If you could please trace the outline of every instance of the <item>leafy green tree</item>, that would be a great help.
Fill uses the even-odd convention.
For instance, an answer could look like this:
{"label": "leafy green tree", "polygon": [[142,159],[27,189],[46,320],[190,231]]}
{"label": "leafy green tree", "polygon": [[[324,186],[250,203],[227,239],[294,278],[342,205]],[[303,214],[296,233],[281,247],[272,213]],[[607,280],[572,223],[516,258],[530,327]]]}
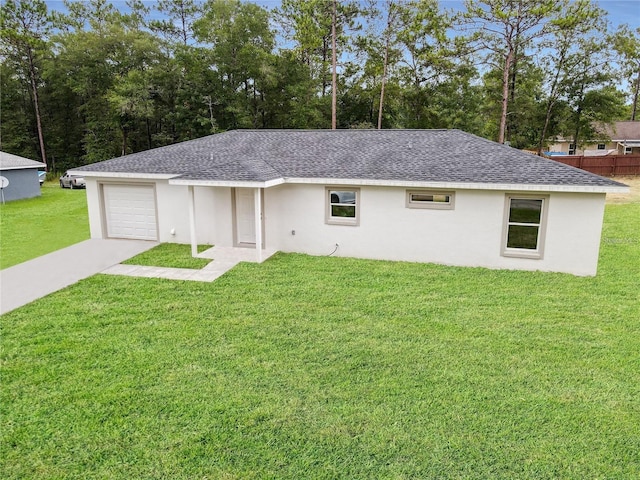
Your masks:
{"label": "leafy green tree", "polygon": [[640,26],[633,30],[627,25],[621,25],[618,29],[612,36],[610,40],[619,56],[618,61],[620,65],[621,72],[628,81],[631,91],[632,106],[631,111],[631,120],[635,122],[637,114],[640,89]]}
{"label": "leafy green tree", "polygon": [[33,113],[33,105],[31,101],[29,92],[30,88],[29,84],[15,74],[15,68],[7,62],[1,62],[0,67],[0,110],[1,114],[0,129],[1,150],[19,154],[28,158],[38,158],[38,141],[34,142]]}
{"label": "leafy green tree", "polygon": [[[311,78],[315,79],[316,83],[309,85],[318,90],[323,99],[327,96],[333,81],[333,59],[335,51],[336,62],[336,77],[339,77],[337,69],[345,70],[350,67],[343,61],[342,54],[350,50],[352,41],[352,34],[360,29],[359,19],[362,15],[367,16],[367,11],[357,2],[352,0],[348,1],[306,0],[282,0],[280,8],[275,12],[278,22],[282,28],[284,37],[294,45],[293,49],[298,57],[310,70]],[[327,112],[327,117],[331,116],[330,102],[321,102],[322,110]],[[332,35],[332,27],[335,23],[335,36]],[[332,38],[335,38],[335,48],[332,47],[333,43]],[[337,94],[337,89],[333,89],[332,94]]]}
{"label": "leafy green tree", "polygon": [[579,146],[598,137],[598,124],[610,124],[624,114],[624,94],[616,88],[614,84],[615,78],[614,71],[609,65],[610,52],[605,44],[599,38],[594,38],[581,41],[575,72],[571,82],[567,84],[564,94],[570,111],[569,117],[566,122],[563,133],[567,136],[573,138],[574,143]]}
{"label": "leafy green tree", "polygon": [[483,135],[487,124],[483,111],[485,99],[481,85],[477,84],[477,71],[472,65],[464,65],[457,68],[454,75],[439,84],[431,99],[433,111],[437,113],[433,127],[444,128],[455,128],[478,135]]}
{"label": "leafy green tree", "polygon": [[148,26],[154,34],[162,39],[160,45],[165,54],[162,68],[152,72],[155,88],[156,130],[152,135],[155,144],[162,145],[215,132],[217,127],[214,116],[214,108],[216,101],[208,87],[212,81],[206,70],[209,64],[207,52],[195,45],[194,23],[202,16],[203,5],[201,1],[191,0],[161,0],[154,3],[154,7],[163,18],[149,21]]}
{"label": "leafy green tree", "polygon": [[384,45],[382,67],[382,75],[380,87],[380,95],[378,115],[377,125],[377,129],[381,129],[382,125],[385,89],[387,81],[390,59],[393,58],[393,52],[391,51],[395,43],[394,32],[398,24],[399,14],[396,2],[392,0],[387,0],[386,7],[386,27],[383,33],[384,37]]}
{"label": "leafy green tree", "polygon": [[529,49],[534,46],[534,42],[549,35],[551,24],[550,20],[561,12],[563,3],[567,0],[558,1],[554,0],[465,0],[466,12],[466,19],[474,25],[475,33],[470,39],[479,49],[489,52],[486,58],[490,64],[495,57],[501,60],[498,66],[502,72],[501,87],[501,112],[497,139],[499,143],[504,143],[509,107],[510,90],[515,91],[515,76],[514,62]]}
{"label": "leafy green tree", "polygon": [[326,96],[329,86],[329,73],[331,33],[332,3],[322,0],[283,0],[277,12],[279,22],[282,27],[286,39],[294,43],[294,50],[300,61],[307,65],[310,70],[312,77],[320,79],[322,83],[322,96]]}
{"label": "leafy green tree", "polygon": [[[547,136],[558,133],[591,140],[593,122],[608,121],[621,114],[622,94],[614,88],[616,78],[608,66],[612,57],[601,40],[605,14],[587,0],[542,0],[470,0],[462,25],[435,0],[371,1],[347,0],[283,0],[279,9],[270,11],[252,3],[235,0],[161,0],[152,6],[142,0],[127,0],[127,9],[119,10],[108,0],[65,1],[65,12],[47,12],[43,1],[9,0],[2,5],[2,60],[0,67],[0,131],[3,147],[17,154],[46,157],[50,168],[66,168],[235,128],[326,128],[332,120],[332,99],[335,95],[334,122],[339,128],[458,128],[489,137],[507,139],[516,147],[538,146]],[[637,102],[639,68],[635,52],[637,33],[624,26],[608,42],[617,49],[620,66],[632,89],[633,111]],[[458,35],[470,24],[476,29],[472,41],[466,42]],[[476,65],[484,62],[488,67],[480,79]],[[539,66],[534,53],[544,60]]]}
{"label": "leafy green tree", "polygon": [[[398,33],[401,28],[398,2],[394,0],[387,0],[378,7],[371,9],[369,13],[374,20],[364,35],[357,37],[353,43],[358,56],[364,56],[366,60],[362,64],[359,72],[362,80],[368,88],[363,88],[363,95],[369,89],[373,95],[375,89],[378,89],[377,129],[382,129],[386,88],[392,72],[403,54],[399,48]],[[370,118],[369,122],[373,123],[374,119]]]}
{"label": "leafy green tree", "polygon": [[159,0],[154,6],[165,18],[148,22],[153,31],[158,32],[168,38],[170,42],[180,42],[186,46],[193,37],[193,23],[200,18],[202,14],[202,3],[194,0]]}
{"label": "leafy green tree", "polygon": [[573,138],[576,145],[582,145],[586,142],[599,139],[604,140],[602,131],[599,127],[606,124],[610,124],[621,117],[624,113],[624,94],[612,85],[609,85],[586,91],[581,97],[575,98],[574,108],[571,116],[571,120],[573,124]]}
{"label": "leafy green tree", "polygon": [[[151,86],[143,71],[135,70],[129,70],[125,75],[116,77],[113,84],[106,94],[108,100],[114,111],[121,129],[122,139],[121,156],[131,152],[128,148],[128,140],[129,132],[134,129],[140,120],[146,120],[152,117],[154,110],[150,95],[151,91]],[[149,139],[148,148],[151,148],[151,139]]]}
{"label": "leafy green tree", "polygon": [[[134,121],[147,118],[147,107],[141,107],[140,90],[148,90],[147,79],[150,75],[149,71],[157,68],[161,58],[158,43],[150,33],[143,31],[137,18],[124,15],[102,0],[91,0],[80,5],[70,4],[67,26],[56,38],[57,51],[56,68],[67,74],[63,76],[67,86],[81,100],[77,113],[82,122],[83,162],[90,163],[109,158],[128,151],[127,144],[132,136],[146,135],[144,122]],[[121,98],[123,91],[133,98],[126,101]],[[135,81],[142,82],[143,86],[133,87]],[[90,29],[86,31],[84,25],[90,25]]]}
{"label": "leafy green tree", "polygon": [[215,72],[220,94],[217,98],[223,106],[219,122],[222,128],[256,128],[261,126],[265,115],[265,91],[274,82],[273,57],[272,52],[275,42],[274,34],[269,27],[269,14],[265,9],[254,4],[241,2],[236,0],[213,0],[204,5],[204,17],[196,22],[194,26],[197,40],[210,46],[210,69]]}
{"label": "leafy green tree", "polygon": [[43,120],[46,126],[47,155],[52,171],[59,172],[78,165],[84,154],[82,142],[83,135],[82,124],[78,115],[82,100],[68,86],[66,77],[68,73],[61,68],[55,56],[51,56],[44,62],[42,67],[43,83],[41,93],[43,116]]}
{"label": "leafy green tree", "polygon": [[300,63],[294,51],[288,50],[282,50],[279,55],[274,56],[273,73],[274,71],[273,81],[266,92],[265,99],[266,122],[265,126],[272,128],[292,128],[297,129],[312,128],[326,128],[326,117],[323,110],[324,101],[316,92],[314,87],[316,83],[306,65]]}
{"label": "leafy green tree", "polygon": [[39,92],[41,85],[42,77],[40,69],[42,57],[48,48],[47,41],[50,30],[50,24],[46,4],[41,0],[7,0],[0,10],[0,32],[2,40],[2,54],[13,67],[20,78],[29,83],[37,129],[41,161],[47,165],[47,158],[42,121]]}
{"label": "leafy green tree", "polygon": [[332,93],[332,107],[331,109],[332,113],[331,128],[335,130],[337,127],[337,20],[337,0],[332,0],[331,5],[331,41],[332,61],[331,59],[332,67],[332,81],[331,85]]}
{"label": "leafy green tree", "polygon": [[[540,132],[538,143],[538,153],[541,154],[546,140],[549,136],[549,131],[555,111],[555,107],[562,98],[562,94],[576,79],[576,74],[580,76],[584,44],[604,35],[606,30],[605,12],[588,0],[578,0],[566,6],[566,12],[552,22],[552,35],[545,49],[547,53],[543,58],[543,65],[550,74],[546,81],[546,101],[544,122]],[[552,122],[557,126],[557,122]]]}
{"label": "leafy green tree", "polygon": [[398,44],[402,52],[397,69],[398,79],[403,88],[403,125],[409,128],[433,128],[440,125],[438,118],[441,112],[437,111],[436,100],[440,87],[451,79],[458,76],[461,63],[456,58],[464,59],[464,55],[457,51],[453,42],[446,33],[452,26],[452,17],[446,12],[440,10],[438,2],[434,0],[416,0],[398,4],[400,27],[397,34]]}
{"label": "leafy green tree", "polygon": [[[345,113],[346,122],[349,126],[353,122],[369,125],[377,124],[382,129],[383,119],[388,119],[385,124],[392,123],[393,113],[388,109],[385,113],[384,106],[387,83],[396,81],[393,75],[393,71],[402,53],[399,49],[396,41],[396,37],[399,26],[397,19],[397,10],[395,2],[388,0],[381,8],[371,9],[370,14],[378,21],[373,21],[365,31],[354,39],[353,46],[355,54],[355,61],[343,73],[344,82],[343,105],[350,111]],[[355,110],[359,112],[362,118],[353,118]]]}

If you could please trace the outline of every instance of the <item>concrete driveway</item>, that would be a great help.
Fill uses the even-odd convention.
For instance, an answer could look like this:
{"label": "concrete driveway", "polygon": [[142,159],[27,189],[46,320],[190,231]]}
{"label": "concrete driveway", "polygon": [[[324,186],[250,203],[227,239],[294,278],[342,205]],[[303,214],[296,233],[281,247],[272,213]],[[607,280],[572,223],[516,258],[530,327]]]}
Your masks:
{"label": "concrete driveway", "polygon": [[93,275],[159,244],[149,241],[110,239],[91,239],[11,267],[0,271],[0,314],[3,314]]}

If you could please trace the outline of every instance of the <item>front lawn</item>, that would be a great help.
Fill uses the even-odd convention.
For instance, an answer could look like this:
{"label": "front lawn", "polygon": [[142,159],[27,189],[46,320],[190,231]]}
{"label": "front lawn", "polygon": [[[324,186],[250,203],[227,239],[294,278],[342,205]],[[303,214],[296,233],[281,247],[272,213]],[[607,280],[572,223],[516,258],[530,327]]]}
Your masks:
{"label": "front lawn", "polygon": [[[124,264],[162,267],[179,268],[200,269],[210,263],[211,259],[199,258],[195,258],[191,256],[191,245],[168,243],[164,243],[122,262]],[[198,245],[198,252],[200,253],[210,248],[210,245]]]}
{"label": "front lawn", "polygon": [[86,195],[84,190],[61,189],[56,181],[45,183],[41,189],[42,197],[13,201],[0,206],[0,270],[79,242],[89,238],[89,228]]}
{"label": "front lawn", "polygon": [[311,478],[626,479],[640,476],[640,204],[607,205],[599,274],[594,279],[557,274],[506,271],[280,254],[261,264],[241,264],[215,282],[203,283],[98,275],[2,316],[2,360],[0,478],[216,478]]}

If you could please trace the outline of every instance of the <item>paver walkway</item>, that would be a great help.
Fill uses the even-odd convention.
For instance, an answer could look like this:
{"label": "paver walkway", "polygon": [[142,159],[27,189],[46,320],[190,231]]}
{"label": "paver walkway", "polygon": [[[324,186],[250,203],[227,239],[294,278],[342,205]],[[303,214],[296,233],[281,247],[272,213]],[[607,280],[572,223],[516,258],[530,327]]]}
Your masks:
{"label": "paver walkway", "polygon": [[[188,280],[206,282],[212,282],[241,262],[256,262],[256,250],[248,248],[218,247],[213,247],[197,255],[199,257],[213,259],[211,263],[201,269],[174,268],[119,264],[112,266],[101,272],[105,274],[152,278],[162,278],[176,280]],[[263,250],[262,255],[263,261],[273,255],[275,251]]]}
{"label": "paver walkway", "polygon": [[125,260],[156,246],[157,242],[134,240],[104,239],[90,239],[0,271],[0,314],[3,314],[100,272],[109,267]]}

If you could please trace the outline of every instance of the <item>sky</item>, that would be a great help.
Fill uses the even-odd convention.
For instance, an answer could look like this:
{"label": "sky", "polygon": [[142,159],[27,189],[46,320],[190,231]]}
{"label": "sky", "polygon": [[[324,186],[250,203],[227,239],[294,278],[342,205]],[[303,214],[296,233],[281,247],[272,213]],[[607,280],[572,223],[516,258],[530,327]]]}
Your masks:
{"label": "sky", "polygon": [[[634,29],[640,26],[640,0],[600,0],[596,3],[602,8],[608,12],[608,18],[614,28],[621,24],[625,23]],[[449,9],[462,10],[464,4],[463,0],[441,0],[440,3],[442,7]],[[253,2],[271,9],[280,6],[280,0],[256,0]],[[64,4],[62,0],[45,0],[50,9],[64,11],[65,9]],[[118,9],[126,9],[126,5],[124,0],[111,1]],[[143,0],[144,4],[150,6],[156,3],[154,0]]]}

